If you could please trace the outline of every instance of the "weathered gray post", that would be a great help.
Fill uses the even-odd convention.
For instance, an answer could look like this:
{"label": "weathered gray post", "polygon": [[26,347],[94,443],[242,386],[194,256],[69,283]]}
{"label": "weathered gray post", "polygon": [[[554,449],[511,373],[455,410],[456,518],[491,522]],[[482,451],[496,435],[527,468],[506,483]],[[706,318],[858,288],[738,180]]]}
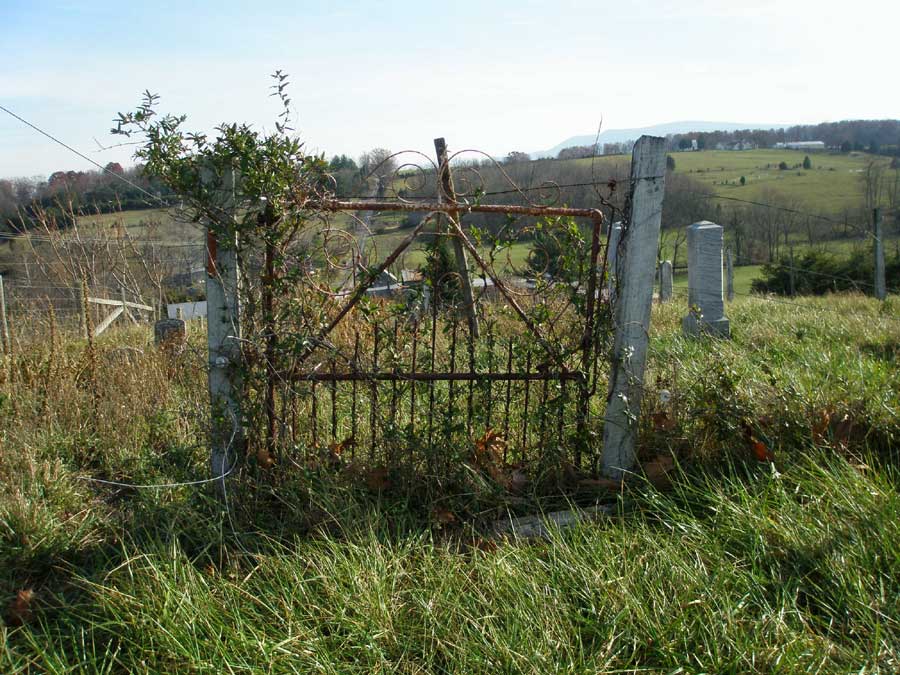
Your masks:
{"label": "weathered gray post", "polygon": [[881,215],[880,208],[875,208],[873,214],[874,238],[874,279],[875,297],[882,301],[886,299],[886,288],[885,265]]}
{"label": "weathered gray post", "polygon": [[[208,381],[211,408],[210,461],[212,477],[221,477],[218,488],[224,492],[225,476],[231,469],[244,444],[240,394],[242,357],[240,341],[241,336],[239,291],[240,275],[238,267],[236,234],[225,237],[210,227],[207,234],[208,253],[206,286],[208,321]],[[206,176],[220,192],[220,210],[224,218],[233,218],[235,181],[233,170],[222,177]]]}
{"label": "weathered gray post", "polygon": [[726,337],[730,336],[730,324],[724,313],[723,286],[723,227],[708,221],[702,221],[687,227],[688,276],[689,290],[689,313],[683,319],[682,324],[684,335],[695,336],[705,333]]}
{"label": "weathered gray post", "polygon": [[647,350],[656,261],[658,249],[666,163],[665,138],[642,136],[634,146],[631,167],[631,215],[620,234],[621,252],[616,257],[617,296],[614,307],[615,333],[604,427],[602,466],[605,476],[621,478],[634,467],[637,430],[636,421],[639,417]]}
{"label": "weathered gray post", "polygon": [[660,274],[660,289],[659,294],[660,302],[666,302],[672,299],[673,291],[673,269],[671,261],[666,260],[661,263],[659,268]]}
{"label": "weathered gray post", "polygon": [[726,284],[726,297],[729,302],[734,301],[734,269],[731,249],[727,248],[725,256]]}
{"label": "weathered gray post", "polygon": [[[452,236],[451,239],[454,251],[457,270],[460,280],[464,303],[471,336],[476,339],[479,335],[477,316],[465,249],[458,236]],[[451,173],[446,143],[444,138],[435,138],[434,145],[437,157],[440,182],[438,191],[439,201],[453,204],[457,201]],[[455,220],[461,227],[461,221],[458,212],[452,212],[447,215],[448,219]]]}
{"label": "weathered gray post", "polygon": [[619,244],[621,240],[622,226],[622,222],[615,222],[610,225],[608,240],[608,248],[606,252],[607,286],[609,302],[614,303],[616,294],[617,280],[617,264]]}
{"label": "weathered gray post", "polygon": [[2,330],[2,345],[0,345],[4,354],[10,353],[11,349],[7,318],[5,293],[2,274],[0,277],[0,330]]}
{"label": "weathered gray post", "polygon": [[137,324],[137,321],[130,311],[127,304],[126,298],[126,294],[124,285],[120,285],[120,297],[122,310],[126,317],[132,321],[132,323]]}

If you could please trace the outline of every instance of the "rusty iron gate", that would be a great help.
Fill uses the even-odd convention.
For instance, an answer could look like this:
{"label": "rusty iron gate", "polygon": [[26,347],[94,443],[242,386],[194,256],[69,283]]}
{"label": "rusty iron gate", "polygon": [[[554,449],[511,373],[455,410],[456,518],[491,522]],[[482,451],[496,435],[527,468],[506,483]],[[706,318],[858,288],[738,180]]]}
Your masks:
{"label": "rusty iron gate", "polygon": [[[609,297],[601,289],[606,276],[604,218],[600,210],[535,204],[484,204],[455,194],[448,156],[439,150],[440,163],[435,167],[438,199],[325,199],[319,206],[325,214],[352,214],[349,221],[369,225],[366,214],[420,214],[421,220],[373,264],[361,265],[360,248],[346,228],[330,224],[320,230],[319,266],[306,259],[306,292],[328,297],[315,332],[305,331],[288,351],[284,335],[268,353],[265,396],[266,444],[270,452],[290,452],[314,464],[338,458],[387,466],[411,462],[421,471],[437,472],[476,451],[493,453],[503,464],[568,463],[579,469],[595,444],[598,381],[605,378],[599,356],[607,345]],[[416,274],[390,275],[425,238],[431,254],[445,246],[449,263],[429,277],[427,256]],[[335,289],[334,278],[322,280],[322,269],[345,271],[349,281]],[[485,216],[494,217],[493,228],[476,224]],[[292,354],[290,359],[276,359],[276,352]]]}

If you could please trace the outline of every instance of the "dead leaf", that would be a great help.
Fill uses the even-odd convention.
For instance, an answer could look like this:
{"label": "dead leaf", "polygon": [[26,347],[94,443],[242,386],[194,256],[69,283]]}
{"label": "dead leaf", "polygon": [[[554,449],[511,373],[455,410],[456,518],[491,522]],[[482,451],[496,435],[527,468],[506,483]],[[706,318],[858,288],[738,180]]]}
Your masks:
{"label": "dead leaf", "polygon": [[31,621],[33,614],[32,606],[35,596],[35,592],[31,589],[23,589],[18,592],[15,599],[10,603],[7,614],[7,624],[11,626],[21,626]]}
{"label": "dead leaf", "polygon": [[379,466],[372,469],[366,474],[365,479],[366,484],[371,491],[379,492],[389,490],[392,485],[389,476],[389,471],[387,467],[383,466]]}
{"label": "dead leaf", "polygon": [[753,452],[755,459],[759,462],[769,462],[774,461],[774,455],[771,450],[767,447],[765,443],[754,438],[752,445]]}
{"label": "dead leaf", "polygon": [[506,440],[493,430],[488,430],[481,438],[474,441],[474,452],[473,463],[475,467],[489,475],[491,479],[500,485],[507,487],[510,481],[504,470],[503,459],[507,446]]}
{"label": "dead leaf", "polygon": [[832,432],[833,442],[845,450],[849,448],[851,438],[854,427],[854,422],[848,414],[844,414],[842,418],[832,427]]}
{"label": "dead leaf", "polygon": [[670,455],[659,455],[653,459],[642,464],[642,468],[647,479],[651,484],[660,489],[668,487],[672,484],[668,474],[674,469],[674,458]]}
{"label": "dead leaf", "polygon": [[819,419],[812,424],[812,438],[814,443],[821,444],[827,440],[827,435],[831,422],[831,411],[827,409],[823,409],[819,414]]}
{"label": "dead leaf", "polygon": [[262,468],[265,469],[271,468],[275,463],[273,458],[265,447],[260,447],[257,451],[256,457],[258,465]]}
{"label": "dead leaf", "polygon": [[675,419],[671,417],[667,411],[659,411],[652,414],[652,419],[654,427],[656,431],[668,431],[674,429],[676,425]]}
{"label": "dead leaf", "polygon": [[432,520],[436,523],[438,528],[441,528],[452,523],[456,522],[456,517],[451,511],[445,508],[437,507],[432,510],[431,515]]}

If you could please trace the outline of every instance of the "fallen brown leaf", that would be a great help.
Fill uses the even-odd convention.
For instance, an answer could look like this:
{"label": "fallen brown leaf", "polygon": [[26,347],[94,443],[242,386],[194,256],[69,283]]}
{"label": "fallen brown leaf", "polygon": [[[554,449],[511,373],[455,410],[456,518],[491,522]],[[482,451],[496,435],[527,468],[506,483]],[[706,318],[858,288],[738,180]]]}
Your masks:
{"label": "fallen brown leaf", "polygon": [[659,411],[652,414],[652,419],[654,427],[656,431],[668,431],[674,429],[676,425],[674,418],[670,416],[667,411]]}
{"label": "fallen brown leaf", "polygon": [[441,528],[452,523],[456,522],[456,517],[451,511],[445,508],[436,507],[432,510],[431,515],[433,521],[437,524],[438,528]]}
{"label": "fallen brown leaf", "polygon": [[262,447],[258,449],[256,456],[257,462],[260,467],[264,469],[271,468],[275,463],[273,458],[265,447]]}
{"label": "fallen brown leaf", "polygon": [[821,444],[827,440],[827,433],[829,429],[831,421],[831,411],[827,409],[823,409],[819,414],[819,418],[812,424],[812,438],[814,443]]}
{"label": "fallen brown leaf", "polygon": [[27,623],[32,619],[33,613],[32,605],[35,597],[35,592],[31,589],[18,590],[16,597],[10,604],[7,614],[7,624],[11,626],[21,626]]}
{"label": "fallen brown leaf", "polygon": [[642,467],[647,480],[656,487],[661,489],[669,486],[671,481],[668,475],[674,468],[674,458],[670,455],[659,455],[652,460],[643,463]]}
{"label": "fallen brown leaf", "polygon": [[759,462],[770,462],[774,460],[774,455],[771,450],[767,447],[765,443],[754,438],[752,446],[754,457]]}
{"label": "fallen brown leaf", "polygon": [[384,466],[378,466],[369,471],[365,477],[366,484],[371,491],[379,492],[389,490],[392,484],[389,477],[389,470]]}

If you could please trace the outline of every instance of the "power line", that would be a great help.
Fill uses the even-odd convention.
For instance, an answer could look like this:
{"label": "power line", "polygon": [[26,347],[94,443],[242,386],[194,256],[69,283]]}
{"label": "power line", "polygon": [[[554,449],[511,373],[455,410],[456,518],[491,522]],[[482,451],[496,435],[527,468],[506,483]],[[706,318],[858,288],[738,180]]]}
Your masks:
{"label": "power line", "polygon": [[49,133],[38,127],[0,104],[0,109],[19,121],[78,156],[84,160],[99,168],[103,172],[115,177],[141,192],[151,198],[156,200],[162,204],[167,205],[165,201],[122,176],[108,169]]}

